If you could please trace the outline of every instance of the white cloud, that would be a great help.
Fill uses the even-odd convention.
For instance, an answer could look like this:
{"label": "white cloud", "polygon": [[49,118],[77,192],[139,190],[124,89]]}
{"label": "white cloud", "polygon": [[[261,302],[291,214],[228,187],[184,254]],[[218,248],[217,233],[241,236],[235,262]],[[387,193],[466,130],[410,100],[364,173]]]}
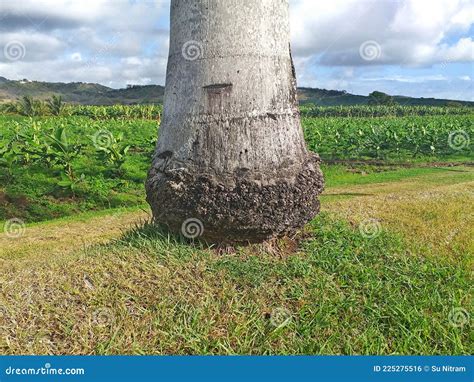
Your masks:
{"label": "white cloud", "polygon": [[64,29],[72,28],[78,25],[100,26],[116,26],[125,29],[132,27],[131,31],[153,29],[153,22],[157,13],[165,9],[166,2],[158,0],[135,1],[123,0],[96,0],[88,2],[77,0],[35,0],[7,1],[3,0],[0,9],[4,23],[10,18],[15,20],[17,25],[24,28],[31,28],[40,29],[44,26],[46,28],[57,25]]}
{"label": "white cloud", "polygon": [[447,81],[450,79],[443,75],[439,74],[438,75],[420,76],[410,76],[396,75],[381,77],[374,77],[372,78],[364,77],[364,81],[392,81],[408,83],[421,83],[431,81]]}
{"label": "white cloud", "polygon": [[[449,54],[452,62],[472,61],[472,41],[469,37],[461,39],[455,44],[448,44],[445,40],[452,33],[467,33],[474,20],[474,3],[469,0],[435,0],[371,1],[335,0],[331,2],[295,0],[292,4],[292,25],[294,45],[296,54],[307,56],[318,56],[318,62],[324,65],[381,65],[385,64],[400,65],[430,65],[445,61]],[[360,46],[366,41],[376,41],[381,49],[379,57],[375,60],[364,60],[359,51]]]}
{"label": "white cloud", "polygon": [[469,37],[467,38],[461,38],[455,45],[449,46],[445,44],[440,47],[437,53],[437,58],[438,62],[470,62],[474,61],[474,43],[473,38]]}
{"label": "white cloud", "polygon": [[[78,0],[40,0],[0,1],[0,75],[15,79],[26,77],[37,80],[67,82],[71,81],[98,82],[117,87],[124,86],[125,83],[163,83],[166,61],[168,41],[168,32],[157,22],[163,17],[167,18],[166,2],[158,0],[135,1],[123,0],[99,0],[85,3]],[[12,60],[3,53],[4,48],[11,42],[17,42],[21,49],[21,59]]]}
{"label": "white cloud", "polygon": [[33,34],[21,31],[10,33],[0,33],[0,47],[3,47],[2,52],[0,55],[0,61],[8,62],[13,60],[9,59],[8,51],[8,46],[13,45],[24,52],[22,59],[22,61],[41,61],[51,59],[59,51],[65,47],[65,43],[56,37],[41,33],[33,33]]}

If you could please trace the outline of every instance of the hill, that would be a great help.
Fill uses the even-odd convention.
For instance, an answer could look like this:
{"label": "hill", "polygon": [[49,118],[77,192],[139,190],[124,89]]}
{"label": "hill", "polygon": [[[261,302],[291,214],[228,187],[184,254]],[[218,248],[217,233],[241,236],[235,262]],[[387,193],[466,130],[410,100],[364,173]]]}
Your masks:
{"label": "hill", "polygon": [[98,105],[126,104],[149,103],[158,103],[162,102],[164,91],[164,87],[155,85],[147,86],[133,86],[126,89],[113,89],[99,84],[78,82],[70,83],[55,83],[32,81],[25,79],[18,81],[8,80],[0,76],[0,103],[13,101],[25,95],[31,96],[35,98],[43,100],[49,98],[54,94],[61,95],[66,102],[79,104]]}
{"label": "hill", "polygon": [[[140,104],[163,103],[164,87],[159,85],[130,85],[123,89],[114,89],[100,84],[76,82],[70,83],[55,83],[32,81],[25,79],[17,81],[0,77],[0,103],[15,101],[22,96],[27,95],[43,100],[49,98],[54,94],[61,95],[66,102],[87,105]],[[369,100],[367,96],[350,94],[345,91],[308,88],[298,88],[298,95],[301,103],[311,103],[322,106],[357,105],[367,105]],[[469,106],[474,106],[474,102],[462,101],[453,101],[444,99],[424,98],[416,98],[401,96],[392,96],[395,102],[404,105],[444,106],[454,104]]]}
{"label": "hill", "polygon": [[[369,102],[369,96],[355,95],[343,91],[308,88],[298,88],[298,95],[301,104],[310,103],[322,106],[339,106],[344,105],[348,106],[357,105],[367,105]],[[411,106],[444,106],[453,105],[474,106],[474,102],[443,99],[427,98],[416,98],[398,95],[394,95],[393,99],[397,104]]]}

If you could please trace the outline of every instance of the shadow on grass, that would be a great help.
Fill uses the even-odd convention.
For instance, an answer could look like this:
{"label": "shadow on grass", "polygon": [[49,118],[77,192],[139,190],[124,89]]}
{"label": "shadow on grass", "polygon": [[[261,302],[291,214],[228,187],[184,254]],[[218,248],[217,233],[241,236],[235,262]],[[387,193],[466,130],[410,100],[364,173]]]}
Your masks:
{"label": "shadow on grass", "polygon": [[[433,167],[433,170],[444,171],[454,172],[461,173],[469,173],[470,171],[453,167]],[[462,164],[465,166],[472,166],[465,163]]]}
{"label": "shadow on grass", "polygon": [[143,220],[135,224],[135,226],[124,233],[117,241],[120,244],[139,248],[152,242],[160,242],[167,245],[176,246],[188,246],[192,248],[203,250],[210,247],[197,239],[189,239],[180,234],[176,234],[170,230],[166,225],[154,223],[151,219],[149,220]]}
{"label": "shadow on grass", "polygon": [[323,195],[326,196],[352,196],[356,197],[361,196],[374,196],[374,194],[362,193],[353,193],[347,192],[345,193],[327,193]]}

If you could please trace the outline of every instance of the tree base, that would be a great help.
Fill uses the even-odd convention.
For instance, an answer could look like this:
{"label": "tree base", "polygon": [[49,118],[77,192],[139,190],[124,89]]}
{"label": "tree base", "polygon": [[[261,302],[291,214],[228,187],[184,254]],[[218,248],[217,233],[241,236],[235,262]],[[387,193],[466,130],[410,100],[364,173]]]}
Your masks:
{"label": "tree base", "polygon": [[234,174],[230,176],[219,176],[201,173],[197,174],[183,168],[175,169],[167,169],[152,167],[146,184],[147,200],[152,209],[155,222],[166,225],[172,232],[180,233],[187,237],[198,238],[210,243],[233,243],[258,242],[274,237],[293,233],[317,215],[320,209],[320,203],[317,197],[323,191],[324,185],[323,175],[319,167],[320,158],[314,154],[308,154],[306,161],[301,164],[291,166],[274,174],[256,174],[249,171]]}

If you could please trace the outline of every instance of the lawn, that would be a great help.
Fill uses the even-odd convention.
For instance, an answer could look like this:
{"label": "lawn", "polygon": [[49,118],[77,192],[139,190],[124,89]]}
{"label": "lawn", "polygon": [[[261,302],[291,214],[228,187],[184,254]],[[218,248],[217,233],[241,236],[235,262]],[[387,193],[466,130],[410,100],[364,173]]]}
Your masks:
{"label": "lawn", "polygon": [[[242,247],[211,248],[171,236],[146,223],[147,211],[115,210],[91,213],[28,226],[22,239],[13,239],[0,234],[1,289],[0,352],[6,354],[466,354],[472,354],[472,243],[469,239],[472,221],[459,219],[472,218],[473,169],[468,167],[399,169],[381,170],[326,168],[328,187],[323,200],[323,212],[295,237]],[[462,233],[451,235],[449,245],[444,245],[446,225]],[[359,204],[369,207],[369,213],[357,214]],[[418,211],[432,216],[429,225]]]}

